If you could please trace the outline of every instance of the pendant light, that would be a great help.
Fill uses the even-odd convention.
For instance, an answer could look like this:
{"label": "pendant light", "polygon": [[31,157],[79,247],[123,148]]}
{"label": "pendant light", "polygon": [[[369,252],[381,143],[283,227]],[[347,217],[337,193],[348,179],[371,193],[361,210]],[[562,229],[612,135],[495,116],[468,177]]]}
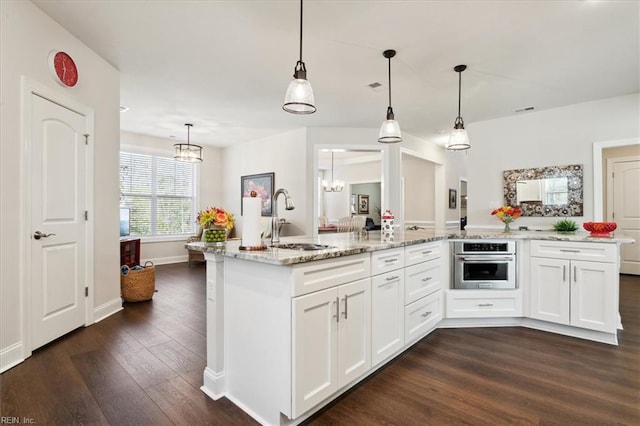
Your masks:
{"label": "pendant light", "polygon": [[323,190],[326,192],[341,192],[344,187],[344,181],[338,180],[334,180],[334,153],[332,150],[331,157],[331,184],[330,186],[326,180],[322,181]]}
{"label": "pendant light", "polygon": [[294,71],[293,79],[290,83],[287,90],[284,103],[282,108],[286,111],[295,114],[310,114],[316,111],[313,91],[310,83],[306,78],[306,68],[302,58],[303,13],[303,0],[300,0],[300,26],[299,59],[296,64]]}
{"label": "pendant light", "polygon": [[465,65],[458,65],[454,67],[454,71],[458,73],[459,77],[459,85],[458,108],[458,115],[455,120],[454,127],[452,131],[446,148],[449,150],[465,150],[470,148],[470,145],[468,135],[464,127],[464,123],[460,113],[461,97],[461,73],[468,67]]}
{"label": "pendant light", "polygon": [[382,55],[388,59],[388,79],[389,83],[388,87],[389,99],[389,103],[386,115],[386,119],[382,124],[379,135],[378,142],[383,143],[398,143],[402,141],[402,137],[400,127],[396,120],[395,122],[393,110],[391,104],[391,60],[396,54],[396,50],[385,50]]}
{"label": "pendant light", "polygon": [[190,144],[190,128],[194,125],[188,123],[184,125],[187,126],[188,136],[187,144],[181,143],[174,144],[174,159],[178,161],[195,163],[196,162],[203,162],[202,153],[202,147],[198,145]]}

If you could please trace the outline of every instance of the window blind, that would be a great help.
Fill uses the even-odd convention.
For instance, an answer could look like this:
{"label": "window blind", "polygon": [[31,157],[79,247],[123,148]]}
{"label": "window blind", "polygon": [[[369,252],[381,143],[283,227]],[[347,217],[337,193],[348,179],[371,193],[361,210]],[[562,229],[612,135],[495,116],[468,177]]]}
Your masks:
{"label": "window blind", "polygon": [[185,163],[176,161],[172,158],[121,152],[120,157],[120,190],[121,196],[120,205],[131,209],[131,235],[144,236],[160,236],[193,234],[195,230],[195,196],[196,192],[195,177],[196,172],[194,163]]}

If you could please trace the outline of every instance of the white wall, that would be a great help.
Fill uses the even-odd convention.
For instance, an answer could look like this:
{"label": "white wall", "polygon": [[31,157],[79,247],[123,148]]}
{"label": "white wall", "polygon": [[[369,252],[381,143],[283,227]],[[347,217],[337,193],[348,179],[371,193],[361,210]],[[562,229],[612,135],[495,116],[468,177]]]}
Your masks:
{"label": "white wall", "polygon": [[[222,193],[223,184],[222,159],[222,149],[214,147],[203,146],[203,162],[196,165],[198,177],[198,181],[196,186],[198,201],[197,209],[201,210],[213,206],[222,207],[223,200]],[[140,253],[142,265],[147,259],[156,264],[163,264],[187,261],[187,252],[184,246],[187,238],[177,237],[168,238],[142,238]],[[133,153],[164,156],[173,157],[173,144],[178,143],[177,140],[161,138],[129,132],[121,131],[120,136],[120,150]]]}
{"label": "white wall", "polygon": [[[584,216],[573,218],[579,223],[592,220],[594,211],[592,146],[594,142],[634,138],[639,136],[640,124],[639,94],[629,95],[589,102],[504,118],[469,124],[468,131],[472,146],[468,153],[468,214],[470,227],[502,227],[496,218],[490,215],[491,210],[503,204],[502,170],[573,164],[584,164]],[[521,217],[516,224],[534,227],[549,228],[558,218]]]}
{"label": "white wall", "polygon": [[405,184],[404,189],[404,212],[405,222],[415,224],[420,224],[424,222],[433,222],[435,218],[435,164],[429,161],[404,153],[402,156],[402,172]]}
{"label": "white wall", "polygon": [[310,202],[306,199],[313,193],[308,190],[307,172],[306,129],[298,129],[286,133],[228,147],[223,150],[222,157],[222,169],[223,177],[222,181],[223,201],[219,207],[230,210],[236,217],[236,236],[241,236],[242,230],[240,176],[272,172],[275,173],[275,190],[279,188],[287,189],[295,204],[295,209],[290,211],[285,210],[283,198],[279,197],[278,206],[279,217],[284,218],[292,224],[283,227],[281,236],[311,234],[311,229],[308,220]]}
{"label": "white wall", "polygon": [[[30,2],[3,2],[0,9],[0,92],[1,96],[0,121],[2,125],[0,131],[0,255],[0,368],[3,369],[15,362],[17,354],[29,353],[30,349],[21,346],[25,338],[23,334],[23,306],[26,267],[25,262],[25,236],[32,231],[26,228],[29,222],[25,215],[23,202],[28,194],[20,194],[20,184],[23,179],[21,153],[22,139],[21,76],[47,88],[51,93],[94,109],[95,134],[90,138],[94,144],[94,164],[90,166],[94,176],[94,205],[90,210],[95,223],[94,246],[94,291],[92,295],[95,309],[102,314],[120,300],[119,269],[119,241],[117,231],[119,218],[118,207],[119,97],[119,72],[42,12]],[[54,49],[67,51],[74,59],[79,69],[79,83],[74,89],[63,88],[54,81],[48,67],[48,54]]]}

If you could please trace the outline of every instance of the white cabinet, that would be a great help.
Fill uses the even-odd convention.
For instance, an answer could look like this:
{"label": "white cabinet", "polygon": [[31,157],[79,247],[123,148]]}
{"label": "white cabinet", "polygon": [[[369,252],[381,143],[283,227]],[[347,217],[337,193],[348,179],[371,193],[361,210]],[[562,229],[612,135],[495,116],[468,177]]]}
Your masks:
{"label": "white cabinet", "polygon": [[448,290],[446,297],[446,318],[477,318],[518,317],[523,315],[522,304],[522,292],[520,289],[510,290],[476,290],[467,289],[463,290]]}
{"label": "white cabinet", "polygon": [[423,337],[434,328],[437,323],[442,319],[442,313],[441,308],[442,304],[441,297],[442,291],[437,291],[410,304],[405,307],[405,344],[408,345]]}
{"label": "white cabinet", "polygon": [[293,417],[299,416],[332,394],[338,389],[367,372],[371,368],[370,347],[371,323],[370,314],[370,278],[361,280],[301,296],[293,299],[293,366]]}
{"label": "white cabinet", "polygon": [[377,365],[399,351],[404,347],[404,294],[405,290],[404,265],[405,252],[403,248],[394,248],[371,253],[372,294],[372,337],[371,341],[372,365]]}
{"label": "white cabinet", "polygon": [[615,253],[616,249],[614,244],[576,243],[531,241],[530,275],[530,316],[536,319],[611,333],[615,333],[617,324],[618,300],[618,273]]}
{"label": "white cabinet", "polygon": [[405,297],[404,284],[404,274],[401,269],[372,277],[372,366],[376,365],[403,348],[404,342],[403,336],[404,330],[404,301]]}
{"label": "white cabinet", "polygon": [[440,259],[435,259],[406,267],[405,272],[405,303],[409,304],[442,288],[441,273],[442,268]]}
{"label": "white cabinet", "polygon": [[442,241],[405,246],[405,261],[407,265],[404,271],[405,281],[405,305],[404,309],[405,325],[404,334],[405,346],[412,344],[417,340],[423,337],[435,328],[436,324],[442,319],[442,262],[441,258],[442,252]]}

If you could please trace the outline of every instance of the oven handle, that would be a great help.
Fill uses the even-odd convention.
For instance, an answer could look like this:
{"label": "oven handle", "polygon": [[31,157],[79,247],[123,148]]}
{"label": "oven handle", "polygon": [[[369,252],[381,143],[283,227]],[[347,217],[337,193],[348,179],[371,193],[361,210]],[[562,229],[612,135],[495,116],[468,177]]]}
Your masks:
{"label": "oven handle", "polygon": [[516,259],[513,257],[502,257],[493,256],[489,257],[476,257],[470,258],[462,257],[458,257],[458,260],[462,262],[474,263],[483,262],[483,263],[488,262],[497,262],[506,260],[509,261],[513,261]]}

